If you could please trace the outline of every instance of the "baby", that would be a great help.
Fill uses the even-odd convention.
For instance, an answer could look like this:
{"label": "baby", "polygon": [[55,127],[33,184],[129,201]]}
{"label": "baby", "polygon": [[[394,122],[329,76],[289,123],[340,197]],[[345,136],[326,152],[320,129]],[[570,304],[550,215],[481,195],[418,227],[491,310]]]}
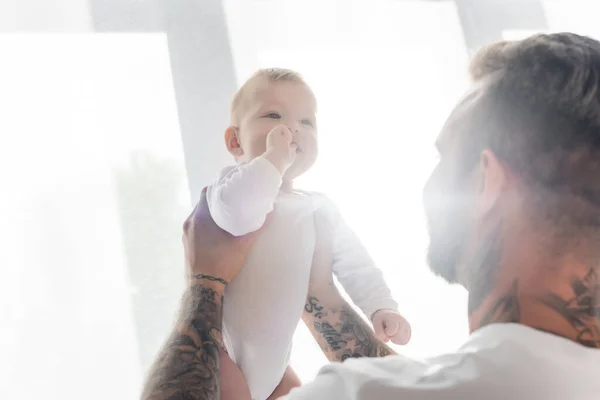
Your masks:
{"label": "baby", "polygon": [[377,337],[399,344],[406,344],[410,337],[410,325],[400,314],[382,275],[356,236],[345,224],[330,201],[323,196],[293,189],[293,180],[305,172],[314,164],[318,152],[315,96],[299,74],[288,69],[261,69],[246,82],[234,97],[231,110],[231,125],[225,131],[226,148],[235,157],[237,164],[224,170],[217,181],[207,188],[207,197],[212,218],[221,228],[238,237],[261,228],[268,214],[273,211],[273,216],[256,242],[240,274],[226,289],[223,316],[223,341],[229,357],[239,366],[247,381],[253,399],[260,400],[268,398],[281,381],[288,366],[293,336],[305,304],[315,243],[314,211],[325,206],[333,220],[333,271],[353,301],[371,320]]}

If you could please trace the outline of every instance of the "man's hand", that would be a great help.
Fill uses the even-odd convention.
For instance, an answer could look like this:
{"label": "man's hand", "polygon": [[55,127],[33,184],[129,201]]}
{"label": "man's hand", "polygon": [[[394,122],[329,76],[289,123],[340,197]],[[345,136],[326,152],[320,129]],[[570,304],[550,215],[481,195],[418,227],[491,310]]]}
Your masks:
{"label": "man's hand", "polygon": [[183,241],[185,253],[186,271],[190,284],[194,284],[196,279],[203,276],[208,277],[225,284],[230,282],[237,276],[245,262],[247,256],[260,230],[240,237],[235,237],[217,226],[210,215],[206,198],[206,188],[202,192],[200,201],[185,222],[183,226]]}
{"label": "man's hand", "polygon": [[223,296],[225,285],[235,278],[241,269],[258,233],[249,234],[244,237],[234,237],[220,229],[214,222],[209,213],[205,191],[203,191],[200,201],[184,224],[183,242],[185,250],[186,270],[188,277],[188,287],[183,296],[176,326],[155,361],[149,375],[141,399],[146,400],[191,399],[206,400],[211,399],[216,400],[220,398],[219,388],[220,357]]}
{"label": "man's hand", "polygon": [[294,162],[296,158],[297,145],[293,141],[292,133],[285,125],[279,125],[272,129],[268,134],[266,140],[266,150],[264,157],[266,158],[278,169],[282,176]]}
{"label": "man's hand", "polygon": [[386,343],[391,340],[394,343],[400,345],[405,345],[409,342],[411,335],[411,327],[408,321],[400,314],[396,311],[383,309],[377,311],[373,314],[372,321],[376,337]]}

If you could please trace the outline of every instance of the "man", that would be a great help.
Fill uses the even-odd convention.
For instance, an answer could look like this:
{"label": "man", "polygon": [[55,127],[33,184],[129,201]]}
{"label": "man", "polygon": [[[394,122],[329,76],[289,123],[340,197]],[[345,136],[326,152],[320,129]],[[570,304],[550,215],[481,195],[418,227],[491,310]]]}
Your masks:
{"label": "man", "polygon": [[[315,381],[292,391],[288,399],[492,399],[597,400],[600,395],[600,42],[572,34],[537,35],[518,42],[497,43],[479,52],[470,67],[473,88],[453,111],[436,143],[442,158],[423,191],[430,236],[429,262],[433,271],[451,283],[459,283],[468,290],[471,337],[459,351],[418,363],[399,356],[352,360],[325,366]],[[220,307],[225,283],[234,278],[254,237],[232,239],[214,227],[202,201],[186,224],[185,239],[191,278],[184,300],[180,321],[149,379],[144,399],[218,399],[218,346],[220,342]],[[330,285],[311,288],[304,318],[333,360],[351,357],[387,355],[387,347],[374,339],[365,326],[337,296]],[[329,274],[327,244],[322,243],[313,263],[314,274]]]}

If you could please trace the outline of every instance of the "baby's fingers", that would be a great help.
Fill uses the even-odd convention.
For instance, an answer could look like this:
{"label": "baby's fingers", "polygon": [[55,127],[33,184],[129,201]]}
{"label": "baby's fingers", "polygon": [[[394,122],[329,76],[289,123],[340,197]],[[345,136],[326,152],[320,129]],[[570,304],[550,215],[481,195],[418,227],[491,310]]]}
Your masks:
{"label": "baby's fingers", "polygon": [[401,325],[398,330],[392,338],[392,342],[399,345],[406,345],[410,340],[412,334],[410,325],[408,324],[404,324],[406,325]]}
{"label": "baby's fingers", "polygon": [[374,326],[375,336],[376,338],[386,343],[390,340],[390,336],[386,334],[385,329],[383,325],[376,325]]}
{"label": "baby's fingers", "polygon": [[399,321],[395,320],[396,319],[392,319],[390,320],[384,320],[385,332],[387,336],[391,337],[395,335],[398,331],[399,327]]}

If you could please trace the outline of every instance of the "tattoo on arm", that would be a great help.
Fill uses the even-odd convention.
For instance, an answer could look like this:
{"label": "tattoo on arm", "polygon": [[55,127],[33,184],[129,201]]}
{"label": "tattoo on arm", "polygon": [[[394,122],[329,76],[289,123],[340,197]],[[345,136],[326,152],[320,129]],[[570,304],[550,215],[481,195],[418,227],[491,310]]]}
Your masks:
{"label": "tattoo on arm", "polygon": [[585,346],[593,348],[600,348],[600,279],[598,270],[592,268],[582,277],[574,277],[571,281],[571,286],[573,293],[573,297],[565,299],[555,294],[550,294],[541,301],[547,306],[560,314],[577,332],[576,341]]}
{"label": "tattoo on arm", "polygon": [[330,349],[337,351],[342,349],[349,343],[342,338],[342,334],[335,330],[329,323],[325,322],[322,323],[315,321],[314,324],[315,331],[322,335]]}
{"label": "tattoo on arm", "polygon": [[304,321],[327,357],[331,361],[343,361],[348,358],[371,357],[382,357],[395,353],[387,346],[375,338],[373,332],[366,323],[345,301],[341,303],[339,308],[328,307],[315,296],[308,298],[305,307]]}
{"label": "tattoo on arm", "polygon": [[309,314],[314,314],[314,316],[318,319],[322,318],[324,314],[323,311],[324,307],[319,305],[318,302],[319,302],[317,298],[315,297],[309,297],[305,305],[305,311]]}
{"label": "tattoo on arm", "polygon": [[192,278],[200,280],[203,279],[210,281],[222,283],[223,285],[227,285],[228,284],[224,279],[203,274],[196,274],[198,275],[193,275]]}
{"label": "tattoo on arm", "polygon": [[176,328],[164,346],[149,374],[142,396],[142,400],[188,400],[219,399],[219,352],[222,340],[221,335],[222,311],[222,295],[208,285],[204,286],[201,282],[187,290],[183,297],[180,315]]}

